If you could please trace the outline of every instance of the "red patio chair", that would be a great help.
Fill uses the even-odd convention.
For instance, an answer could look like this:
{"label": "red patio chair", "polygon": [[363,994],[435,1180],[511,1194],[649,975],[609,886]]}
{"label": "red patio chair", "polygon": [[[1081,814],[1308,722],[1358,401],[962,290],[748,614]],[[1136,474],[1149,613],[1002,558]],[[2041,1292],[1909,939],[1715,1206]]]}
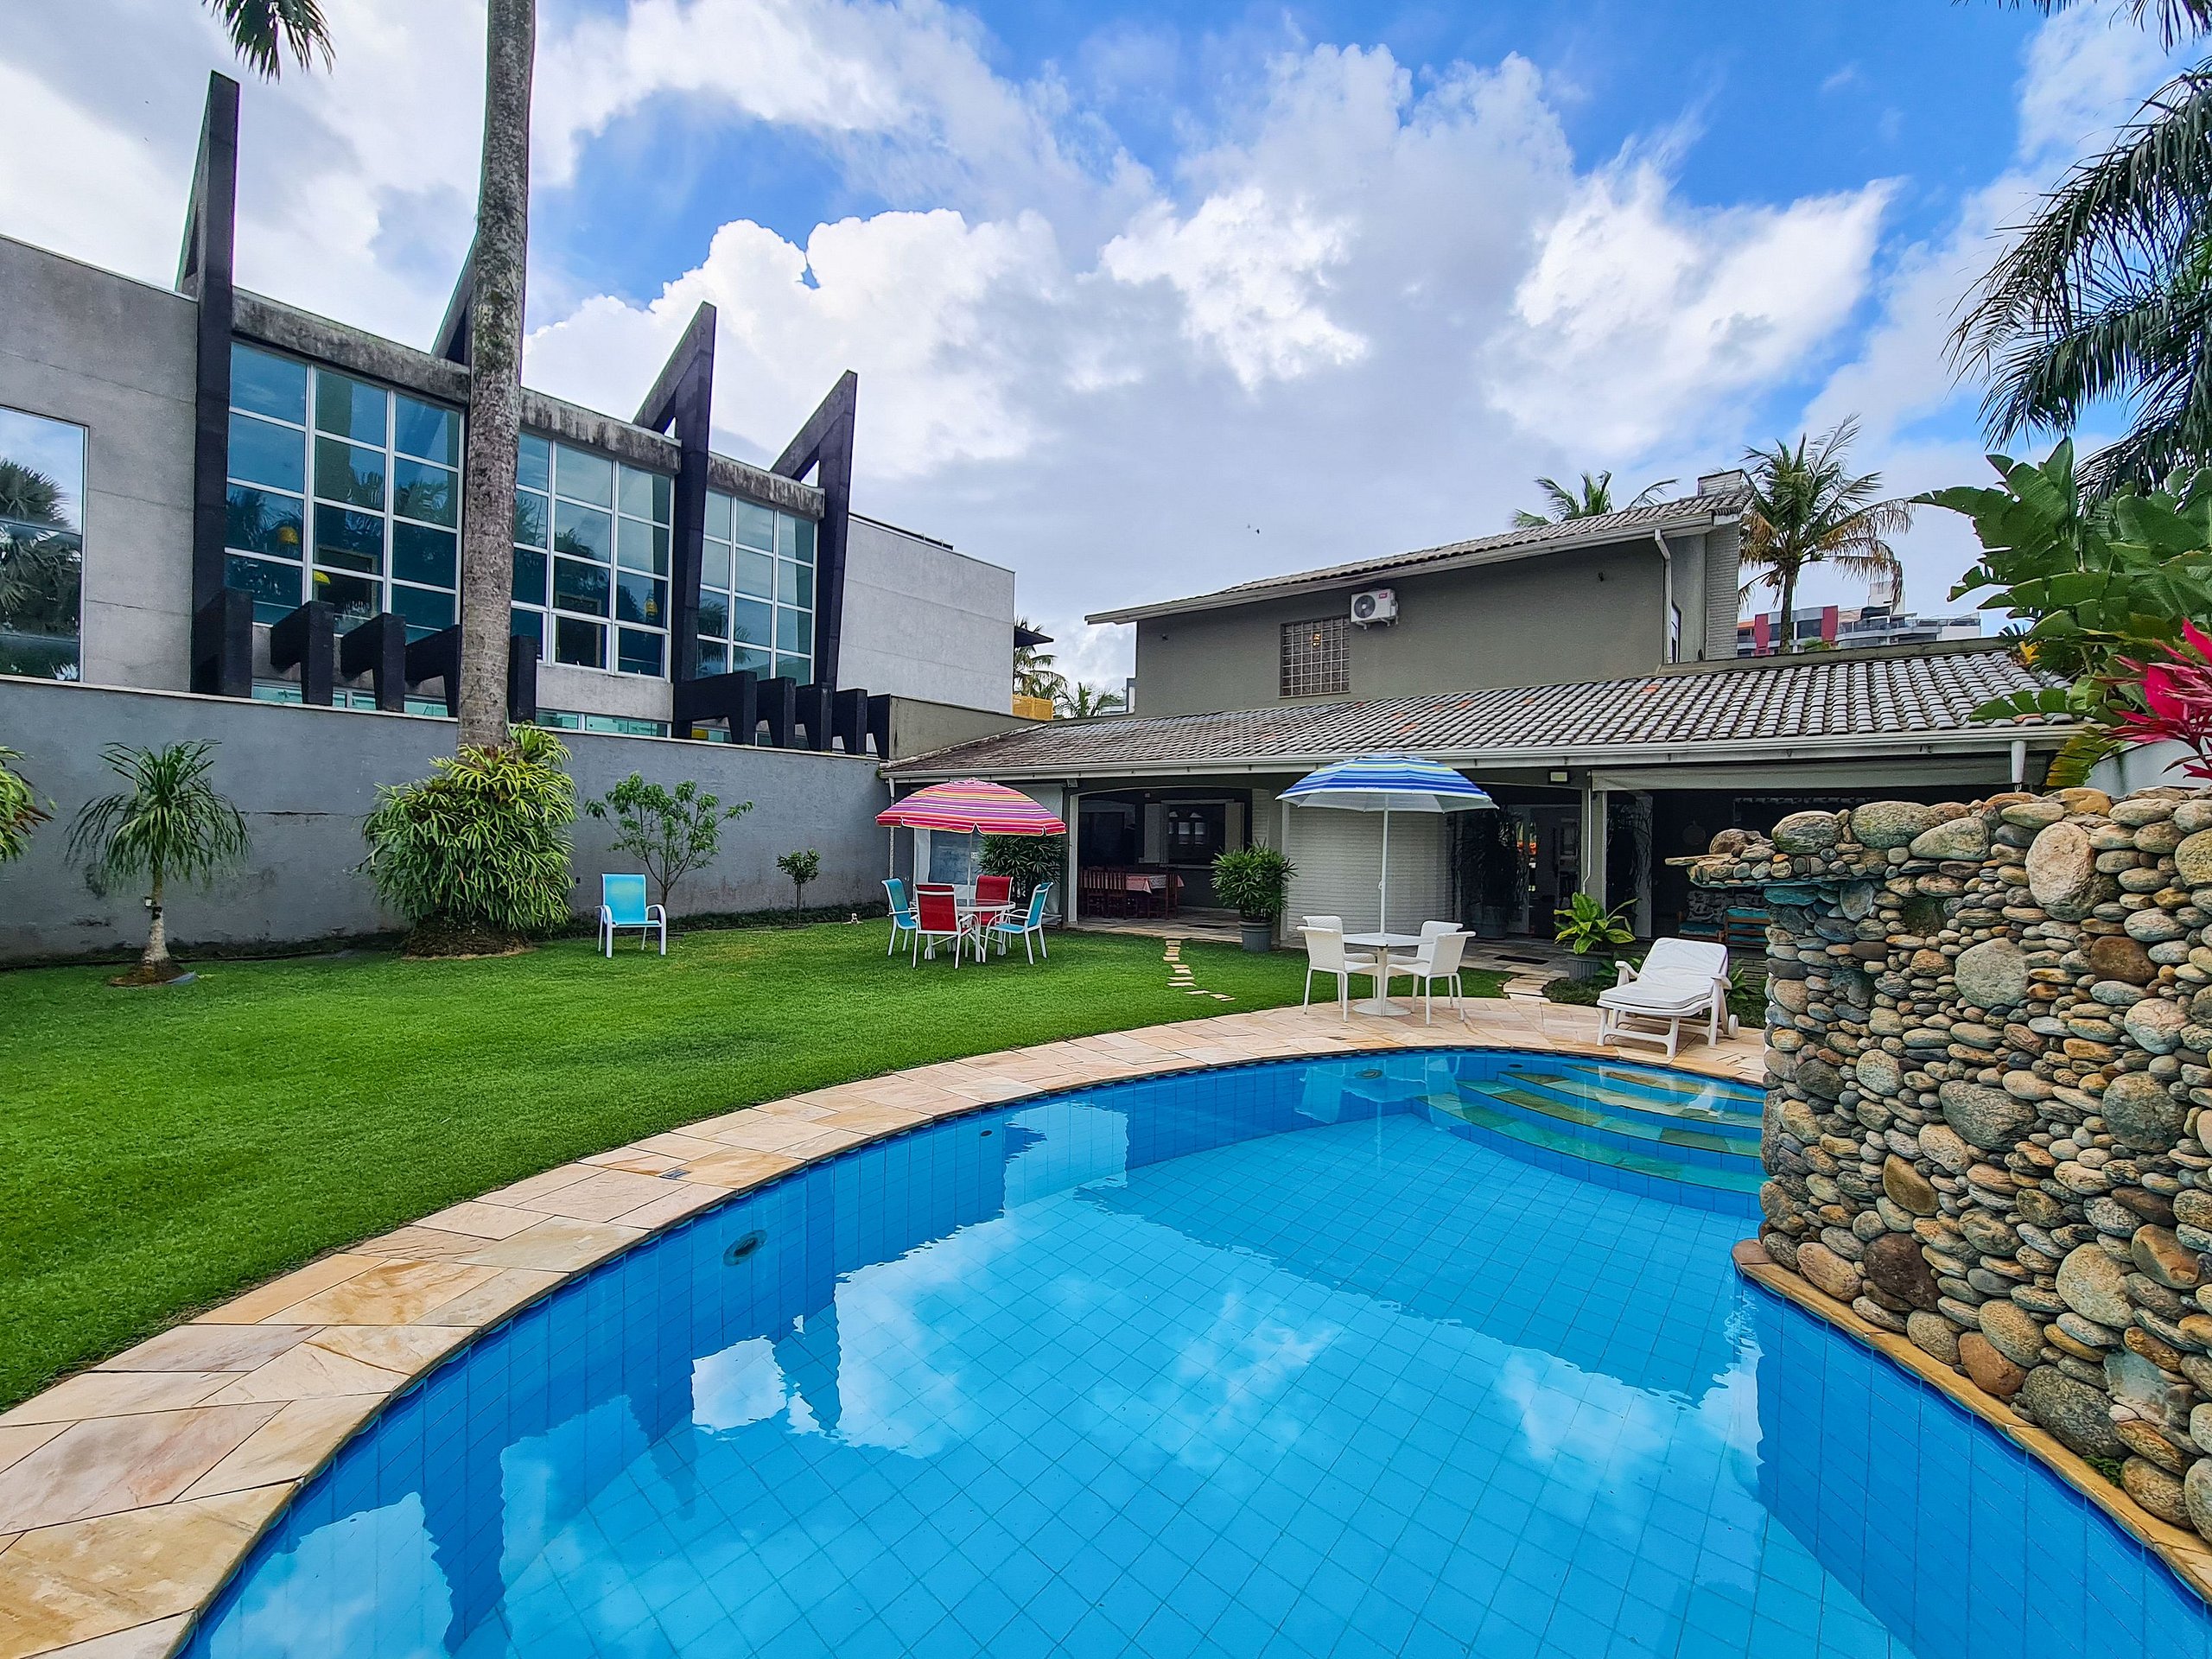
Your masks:
{"label": "red patio chair", "polygon": [[922,885],[916,889],[917,912],[912,964],[917,966],[925,945],[933,957],[935,943],[943,938],[952,942],[957,969],[966,933],[958,912],[957,897],[951,887]]}

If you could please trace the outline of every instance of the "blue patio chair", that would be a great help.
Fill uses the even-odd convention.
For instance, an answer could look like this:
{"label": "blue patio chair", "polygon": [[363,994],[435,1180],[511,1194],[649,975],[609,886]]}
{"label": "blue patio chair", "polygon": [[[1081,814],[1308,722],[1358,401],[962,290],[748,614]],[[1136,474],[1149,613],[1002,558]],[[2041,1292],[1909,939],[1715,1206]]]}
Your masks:
{"label": "blue patio chair", "polygon": [[887,956],[894,955],[899,933],[903,931],[912,934],[918,931],[918,923],[903,880],[888,877],[882,884],[886,889],[892,926]]}
{"label": "blue patio chair", "polygon": [[602,901],[598,912],[601,941],[605,956],[612,958],[615,931],[625,928],[641,929],[640,949],[645,947],[649,934],[658,928],[660,955],[666,955],[667,922],[664,906],[645,903],[646,879],[643,874],[603,874],[602,879]]}
{"label": "blue patio chair", "polygon": [[1049,960],[1043,923],[1051,882],[1040,883],[1033,892],[1026,915],[1019,919],[1006,915],[991,925],[987,933],[997,939],[1001,955],[1006,953],[1009,938],[1018,937],[1023,940],[1027,958],[1033,966],[1039,951]]}

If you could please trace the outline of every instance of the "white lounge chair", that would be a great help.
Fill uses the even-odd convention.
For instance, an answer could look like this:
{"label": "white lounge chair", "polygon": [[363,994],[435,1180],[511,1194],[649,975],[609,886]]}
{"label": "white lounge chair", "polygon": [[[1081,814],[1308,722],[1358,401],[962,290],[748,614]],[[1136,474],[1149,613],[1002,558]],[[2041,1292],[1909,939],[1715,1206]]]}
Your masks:
{"label": "white lounge chair", "polygon": [[1355,976],[1363,976],[1376,981],[1376,995],[1382,995],[1384,988],[1380,961],[1376,957],[1346,952],[1342,928],[1319,928],[1310,924],[1300,929],[1308,953],[1303,1006],[1310,1006],[1312,980],[1316,973],[1332,975],[1338,979],[1340,1011],[1348,1022],[1350,1011],[1350,980]]}
{"label": "white lounge chair", "polygon": [[[1625,963],[1616,963],[1620,982],[1599,994],[1599,1043],[1645,1042],[1664,1046],[1669,1059],[1676,1055],[1684,1023],[1705,1022],[1707,1042],[1715,1042],[1735,1024],[1728,1011],[1728,952],[1719,943],[1670,938],[1656,941],[1639,969]],[[1631,1020],[1665,1026],[1664,1033],[1637,1028]]]}

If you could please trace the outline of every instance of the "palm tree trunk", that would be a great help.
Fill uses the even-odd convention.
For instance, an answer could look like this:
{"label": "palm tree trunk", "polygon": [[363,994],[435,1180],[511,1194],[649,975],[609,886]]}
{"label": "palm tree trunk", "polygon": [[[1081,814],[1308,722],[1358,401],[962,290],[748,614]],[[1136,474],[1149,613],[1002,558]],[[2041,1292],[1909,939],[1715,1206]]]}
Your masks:
{"label": "palm tree trunk", "polygon": [[149,923],[148,939],[142,957],[141,969],[149,976],[164,974],[172,963],[166,937],[163,902],[164,882],[157,873],[153,880],[148,903]]}
{"label": "palm tree trunk", "polygon": [[1794,602],[1800,570],[1795,563],[1787,563],[1782,567],[1780,594],[1780,639],[1777,649],[1783,652],[1793,652],[1796,650],[1794,624]]}
{"label": "palm tree trunk", "polygon": [[485,122],[469,327],[470,373],[461,578],[461,634],[459,743],[462,747],[502,748],[507,741],[506,688],[512,572],[512,526],[520,418],[520,366],[527,256],[530,124],[534,57],[535,0],[488,0]]}

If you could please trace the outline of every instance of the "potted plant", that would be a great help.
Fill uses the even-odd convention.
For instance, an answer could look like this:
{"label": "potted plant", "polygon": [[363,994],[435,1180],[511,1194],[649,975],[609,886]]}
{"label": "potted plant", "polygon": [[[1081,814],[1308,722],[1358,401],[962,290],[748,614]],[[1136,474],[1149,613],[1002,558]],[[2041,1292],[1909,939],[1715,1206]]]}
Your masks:
{"label": "potted plant", "polygon": [[1620,917],[1630,906],[1626,902],[1609,912],[1586,893],[1573,893],[1567,906],[1555,911],[1555,938],[1575,954],[1573,976],[1578,979],[1592,978],[1598,965],[1591,955],[1602,949],[1632,944],[1635,935]]}
{"label": "potted plant", "polygon": [[1287,906],[1287,884],[1296,868],[1281,852],[1271,848],[1256,846],[1218,854],[1212,864],[1213,887],[1217,901],[1237,910],[1242,925],[1242,944],[1247,951],[1264,952],[1273,949],[1275,922]]}

